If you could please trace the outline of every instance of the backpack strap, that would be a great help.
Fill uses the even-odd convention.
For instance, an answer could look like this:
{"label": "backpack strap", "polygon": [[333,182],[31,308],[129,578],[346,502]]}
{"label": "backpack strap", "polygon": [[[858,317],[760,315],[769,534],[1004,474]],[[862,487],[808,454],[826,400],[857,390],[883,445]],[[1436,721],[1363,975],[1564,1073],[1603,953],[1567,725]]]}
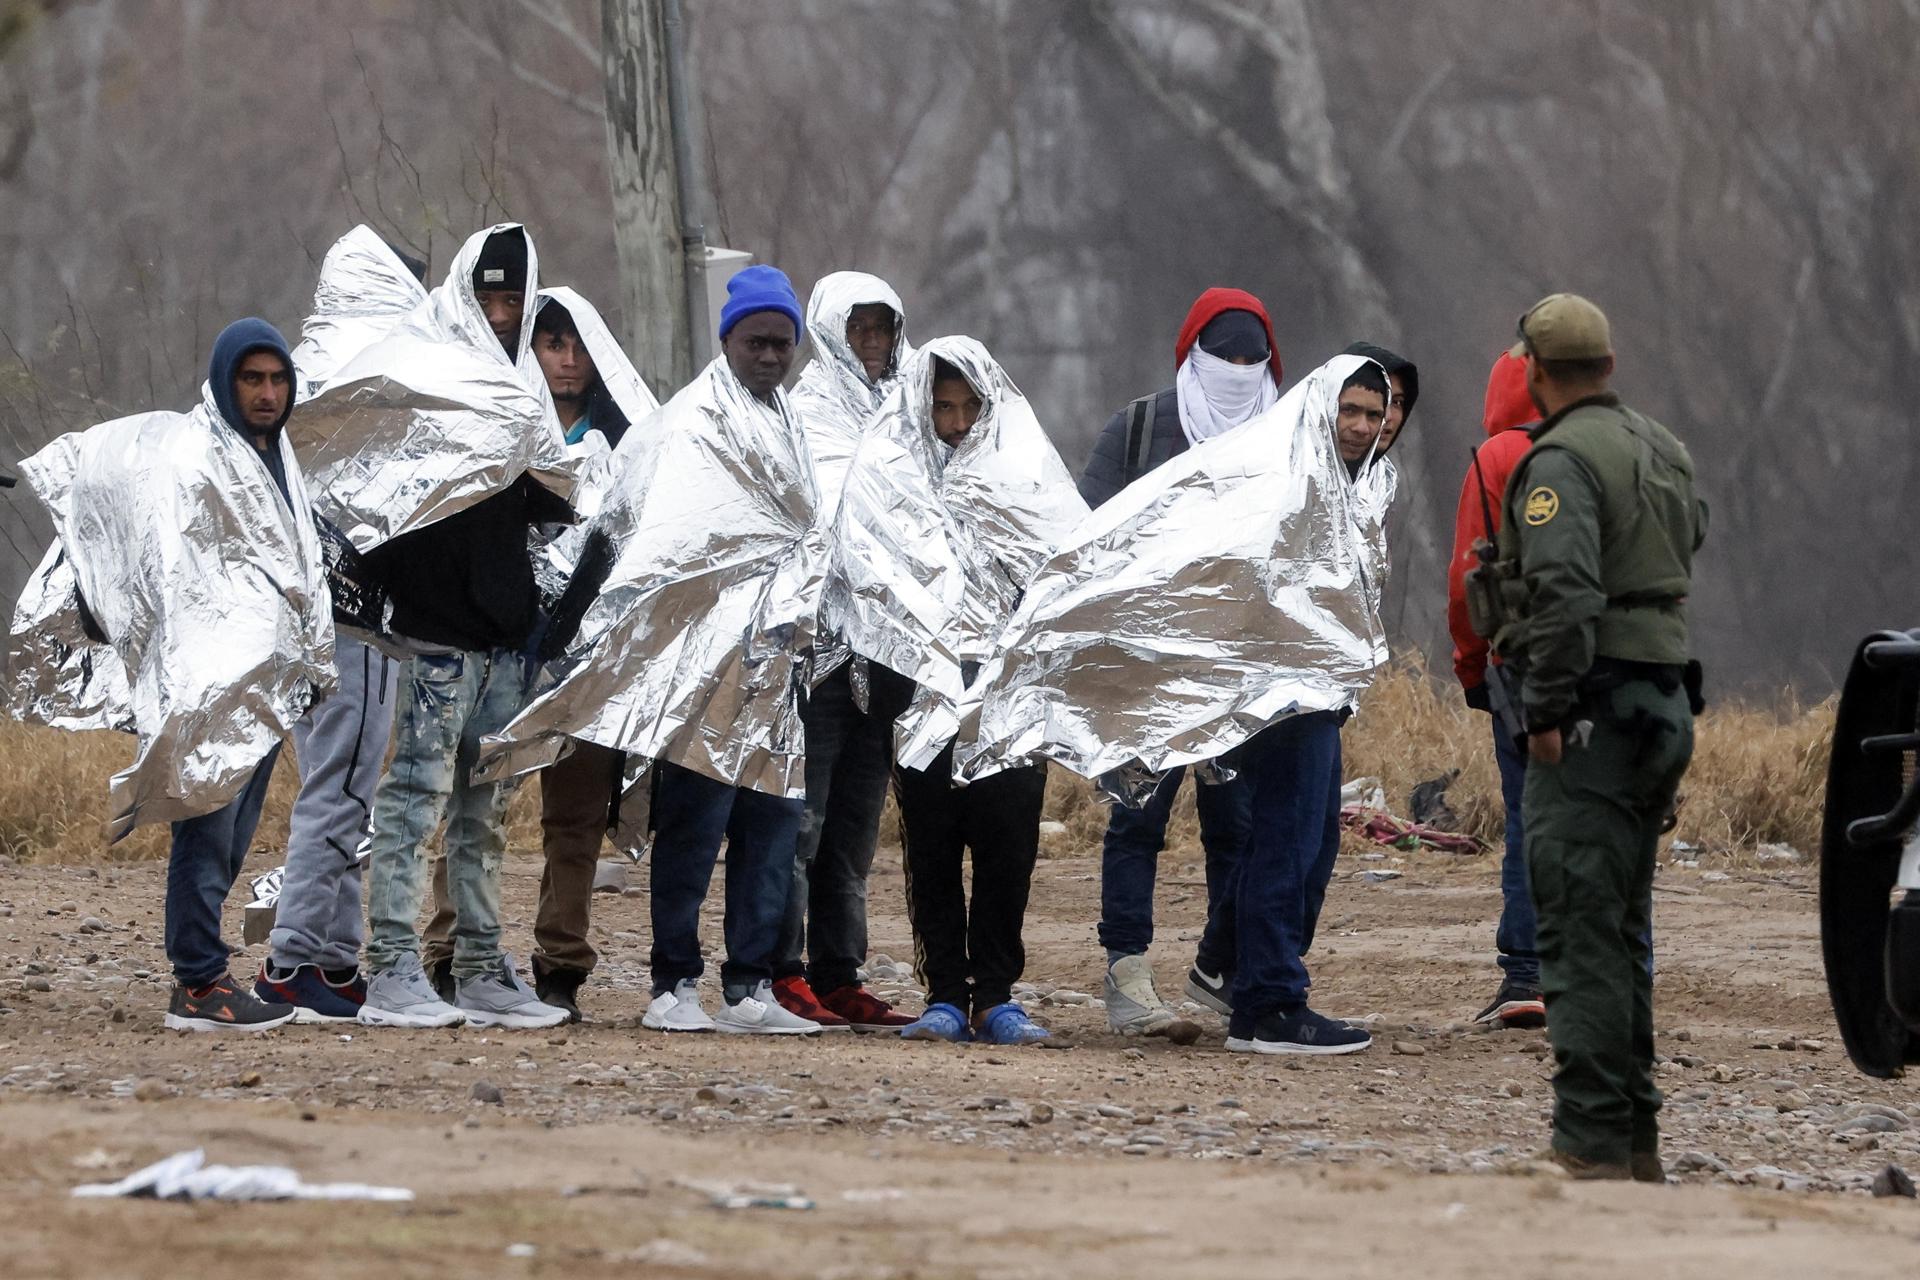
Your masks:
{"label": "backpack strap", "polygon": [[1127,444],[1123,468],[1123,486],[1130,484],[1147,470],[1146,460],[1150,450],[1158,397],[1158,393],[1133,401],[1128,408]]}

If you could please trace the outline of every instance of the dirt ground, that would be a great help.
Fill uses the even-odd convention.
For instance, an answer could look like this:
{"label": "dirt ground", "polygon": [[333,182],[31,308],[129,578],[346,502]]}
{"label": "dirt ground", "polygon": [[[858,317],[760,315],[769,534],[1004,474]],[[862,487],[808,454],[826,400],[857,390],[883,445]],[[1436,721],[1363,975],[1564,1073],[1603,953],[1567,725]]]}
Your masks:
{"label": "dirt ground", "polygon": [[[1907,1084],[1858,1077],[1841,1052],[1820,978],[1811,868],[1783,862],[1754,870],[1663,867],[1656,892],[1657,1007],[1667,1155],[1677,1186],[1573,1184],[1532,1171],[1551,1099],[1544,1039],[1531,1032],[1471,1033],[1461,1024],[1492,994],[1497,861],[1426,854],[1342,861],[1313,963],[1317,1007],[1344,1016],[1378,1015],[1375,1047],[1355,1057],[1311,1062],[1226,1054],[1216,1018],[1192,1049],[1110,1036],[1099,1008],[1098,861],[1084,848],[1042,860],[1028,922],[1030,1001],[1070,1048],[931,1046],[844,1034],[803,1041],[708,1036],[666,1040],[637,1026],[646,999],[644,867],[627,894],[595,899],[601,968],[582,996],[592,1021],[559,1033],[288,1028],[259,1038],[165,1033],[159,865],[0,867],[0,1210],[0,1275],[80,1277],[206,1274],[921,1277],[1342,1275],[1661,1276],[1910,1274],[1920,1236],[1920,1203],[1868,1197],[1867,1183],[1890,1162],[1920,1170],[1920,1102]],[[220,1163],[288,1163],[311,1180],[354,1179],[414,1188],[414,1203],[197,1205],[70,1199],[69,1189],[195,1146]],[[1156,965],[1169,995],[1189,960],[1205,902],[1198,867],[1163,863]],[[872,893],[874,969],[910,955],[897,853],[883,850]],[[522,855],[508,862],[509,946],[524,955],[538,863]],[[816,1207],[717,1209],[716,1191],[786,1183]],[[705,925],[710,948],[720,938],[716,900]]]}

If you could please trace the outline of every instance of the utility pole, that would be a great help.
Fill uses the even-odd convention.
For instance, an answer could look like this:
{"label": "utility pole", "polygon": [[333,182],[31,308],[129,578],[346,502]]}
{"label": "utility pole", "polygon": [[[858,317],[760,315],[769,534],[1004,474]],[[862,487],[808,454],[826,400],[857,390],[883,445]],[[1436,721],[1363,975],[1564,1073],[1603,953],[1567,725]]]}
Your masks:
{"label": "utility pole", "polygon": [[626,344],[638,370],[663,401],[688,381],[707,355],[709,324],[704,279],[706,251],[696,153],[690,134],[683,17],[679,0],[603,0],[603,59],[607,106],[609,165]]}

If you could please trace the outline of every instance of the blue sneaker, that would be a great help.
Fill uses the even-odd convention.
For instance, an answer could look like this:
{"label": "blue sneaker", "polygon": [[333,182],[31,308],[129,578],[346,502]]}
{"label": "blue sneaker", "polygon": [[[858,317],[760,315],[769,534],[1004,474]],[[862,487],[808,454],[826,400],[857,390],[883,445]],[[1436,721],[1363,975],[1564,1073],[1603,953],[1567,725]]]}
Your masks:
{"label": "blue sneaker", "polygon": [[929,1006],[918,1019],[901,1029],[900,1034],[904,1039],[961,1043],[972,1040],[965,1014],[956,1006],[949,1003],[936,1003]]}
{"label": "blue sneaker", "polygon": [[254,987],[255,995],[262,1000],[293,1006],[295,1023],[353,1022],[358,1020],[361,1005],[342,992],[343,988],[329,982],[318,965],[303,965],[290,970],[279,970],[269,962],[263,965]]}
{"label": "blue sneaker", "polygon": [[976,1020],[975,1038],[982,1042],[996,1045],[1013,1046],[1028,1044],[1050,1039],[1052,1033],[1032,1021],[1022,1006],[1015,1002],[1008,1002],[993,1007],[979,1014]]}

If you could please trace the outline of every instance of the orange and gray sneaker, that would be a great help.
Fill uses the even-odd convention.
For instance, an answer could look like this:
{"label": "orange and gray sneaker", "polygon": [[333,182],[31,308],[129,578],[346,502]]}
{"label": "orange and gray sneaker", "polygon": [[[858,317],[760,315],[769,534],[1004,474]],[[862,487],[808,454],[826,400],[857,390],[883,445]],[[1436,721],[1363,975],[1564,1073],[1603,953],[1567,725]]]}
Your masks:
{"label": "orange and gray sneaker", "polygon": [[264,1031],[291,1022],[297,1011],[291,1004],[265,1002],[237,985],[229,973],[204,986],[191,988],[176,982],[164,1021],[167,1029],[185,1031]]}
{"label": "orange and gray sneaker", "polygon": [[1511,1029],[1537,1029],[1547,1025],[1546,1007],[1539,987],[1504,981],[1494,999],[1471,1021],[1480,1025],[1496,1025]]}
{"label": "orange and gray sneaker", "polygon": [[850,1021],[822,1003],[803,976],[791,975],[772,982],[773,996],[781,1008],[798,1017],[817,1024],[821,1031],[845,1031],[850,1029]]}
{"label": "orange and gray sneaker", "polygon": [[917,1020],[912,1016],[901,1012],[858,984],[845,986],[829,992],[820,998],[820,1002],[829,1012],[842,1018],[857,1032],[892,1031],[912,1024]]}

